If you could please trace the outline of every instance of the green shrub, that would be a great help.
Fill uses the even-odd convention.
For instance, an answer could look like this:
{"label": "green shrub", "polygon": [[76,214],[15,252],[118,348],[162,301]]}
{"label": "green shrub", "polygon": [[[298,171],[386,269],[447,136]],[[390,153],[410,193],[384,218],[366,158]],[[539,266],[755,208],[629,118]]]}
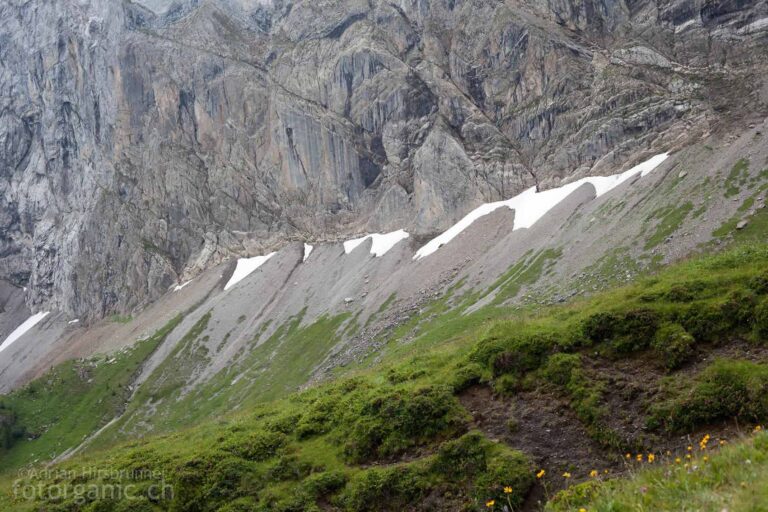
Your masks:
{"label": "green shrub", "polygon": [[203,492],[207,470],[209,469],[209,461],[197,458],[187,461],[175,470],[173,488],[173,498],[170,504],[170,510],[174,512],[193,512],[201,510],[200,505],[203,499]]}
{"label": "green shrub", "polygon": [[598,479],[592,479],[569,487],[561,491],[551,498],[549,504],[556,510],[572,510],[578,510],[582,505],[586,506],[599,492],[605,488],[605,484]]}
{"label": "green shrub", "polygon": [[245,494],[255,493],[262,488],[260,475],[251,462],[235,457],[227,457],[216,461],[214,467],[205,469],[204,473],[205,477],[204,492],[207,501],[214,502],[220,502],[229,501]]}
{"label": "green shrub", "polygon": [[726,327],[730,334],[741,333],[748,333],[751,329],[753,323],[756,303],[756,297],[750,292],[740,290],[736,290],[730,294],[725,302],[720,306],[722,314]]}
{"label": "green shrub", "polygon": [[440,447],[432,466],[432,470],[448,478],[452,481],[462,481],[486,470],[490,443],[480,432],[472,431],[455,440],[445,442]]}
{"label": "green shrub", "polygon": [[309,475],[312,469],[311,464],[301,460],[295,454],[287,454],[281,456],[267,471],[266,476],[268,481],[278,481],[299,480]]}
{"label": "green shrub", "polygon": [[699,342],[707,342],[720,341],[728,332],[728,323],[724,317],[721,307],[715,304],[707,303],[695,303],[682,313],[680,322],[687,332],[688,332]]}
{"label": "green shrub", "polygon": [[311,475],[302,482],[301,487],[304,492],[309,494],[315,499],[337,491],[343,487],[347,482],[347,477],[342,471],[327,471],[318,473]]}
{"label": "green shrub", "polygon": [[755,335],[759,341],[768,341],[768,298],[764,298],[757,306],[755,309],[754,328]]}
{"label": "green shrub", "polygon": [[588,340],[596,344],[607,342],[612,339],[616,332],[620,321],[617,314],[606,312],[599,312],[588,317],[582,326],[583,334]]}
{"label": "green shrub", "polygon": [[417,379],[425,374],[425,370],[421,368],[416,369],[409,365],[398,366],[387,370],[387,380],[392,384],[397,384]]}
{"label": "green shrub", "polygon": [[307,439],[319,435],[327,433],[330,429],[335,420],[336,411],[340,401],[340,397],[330,392],[325,398],[316,401],[308,405],[305,411],[296,424],[295,433],[299,440]]}
{"label": "green shrub", "polygon": [[615,330],[615,335],[611,343],[612,348],[620,353],[627,353],[645,349],[650,345],[660,323],[660,316],[656,311],[649,309],[638,309],[629,311],[623,315]]}
{"label": "green shrub", "polygon": [[695,299],[700,292],[704,289],[705,285],[699,282],[688,282],[684,283],[678,283],[671,285],[669,289],[663,293],[665,299],[671,302],[679,302],[681,303],[690,302]]}
{"label": "green shrub", "polygon": [[287,435],[293,433],[301,416],[300,414],[285,414],[265,420],[264,427],[269,431],[282,433]]}
{"label": "green shrub", "polygon": [[564,386],[570,382],[573,371],[581,366],[581,357],[577,354],[573,354],[560,353],[551,355],[548,359],[546,364],[542,370],[542,375],[547,381],[560,386]]}
{"label": "green shrub", "polygon": [[221,444],[221,448],[226,451],[244,459],[254,461],[263,461],[278,455],[279,451],[286,445],[287,441],[285,434],[274,432],[259,430],[252,431],[237,432],[225,438]]}
{"label": "green shrub", "polygon": [[259,509],[257,509],[257,503],[254,497],[242,497],[228,503],[223,506],[216,511],[219,512],[254,512]]}
{"label": "green shrub", "polygon": [[693,351],[694,339],[683,327],[675,323],[666,323],[657,331],[652,344],[654,351],[663,362],[664,366],[669,370],[676,369],[690,357]]}
{"label": "green shrub", "polygon": [[[525,455],[517,450],[499,449],[489,456],[486,470],[475,479],[474,490],[475,497],[479,501],[493,499],[500,504],[506,503],[507,497],[515,510],[521,505],[534,482],[534,469]],[[512,493],[507,495],[502,490],[507,486],[512,487]]]}
{"label": "green shrub", "polygon": [[536,369],[541,365],[549,352],[560,343],[560,334],[544,329],[536,329],[513,322],[496,322],[475,346],[469,356],[469,361],[491,369],[495,377],[507,373],[519,374]]}
{"label": "green shrub", "polygon": [[17,428],[16,424],[17,420],[16,414],[12,411],[8,409],[7,410],[3,404],[0,404],[0,451],[10,449],[16,438],[15,432]]}
{"label": "green shrub", "polygon": [[509,339],[507,343],[508,349],[496,355],[492,362],[493,374],[496,376],[508,373],[519,375],[539,368],[556,342],[546,333],[536,333],[516,337]]}
{"label": "green shrub", "polygon": [[493,382],[493,388],[496,393],[507,395],[511,395],[521,390],[522,386],[522,379],[514,375],[507,374],[497,377]]}
{"label": "green shrub", "polygon": [[482,381],[483,369],[478,363],[465,363],[458,367],[453,373],[451,383],[454,393],[459,393],[473,386],[478,384]]}
{"label": "green shrub", "polygon": [[762,295],[768,294],[768,270],[764,270],[761,274],[753,277],[749,281],[748,286],[753,292],[757,294]]}
{"label": "green shrub", "polygon": [[672,397],[651,408],[650,426],[655,428],[663,427],[671,431],[691,431],[700,425],[706,425],[717,421],[737,419],[747,422],[756,422],[768,417],[768,365],[746,361],[718,360],[710,365],[697,376],[692,385],[682,380],[678,382],[678,388],[672,391]]}
{"label": "green shrub", "polygon": [[610,342],[611,346],[616,352],[625,353],[641,350],[649,346],[661,320],[660,315],[652,309],[642,308],[628,311],[624,313],[609,313],[603,312],[594,314],[587,318],[582,326],[583,334],[587,339],[596,344]]}
{"label": "green shrub", "polygon": [[340,424],[340,436],[344,443],[344,454],[351,461],[360,462],[377,458],[388,457],[401,453],[410,447],[426,443],[441,435],[453,434],[463,428],[466,419],[465,414],[454,396],[450,387],[444,386],[426,386],[413,389],[395,390],[389,391],[377,390],[349,405]]}
{"label": "green shrub", "polygon": [[351,480],[339,498],[339,502],[345,510],[352,512],[379,511],[383,512],[392,511],[399,512],[419,500],[425,492],[428,484],[415,468],[409,465],[405,465],[382,469],[369,469],[356,474]]}

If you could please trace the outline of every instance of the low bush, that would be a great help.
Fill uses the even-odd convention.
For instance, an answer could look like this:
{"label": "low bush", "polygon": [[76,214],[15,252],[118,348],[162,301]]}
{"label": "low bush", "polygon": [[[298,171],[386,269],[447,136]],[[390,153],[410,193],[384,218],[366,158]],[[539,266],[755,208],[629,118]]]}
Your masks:
{"label": "low bush", "polygon": [[653,309],[642,308],[621,312],[602,312],[591,315],[583,323],[582,330],[585,337],[594,344],[610,343],[611,348],[619,353],[627,353],[644,349],[649,346],[661,321],[661,315]]}
{"label": "low bush", "polygon": [[455,440],[445,442],[440,446],[432,466],[432,470],[447,477],[453,481],[463,481],[476,475],[486,470],[490,444],[480,432],[472,431]]}
{"label": "low bush", "polygon": [[465,413],[453,394],[453,390],[447,386],[424,386],[411,389],[377,390],[348,403],[340,428],[339,438],[343,443],[345,456],[351,461],[357,463],[373,459],[390,457],[401,453],[410,447],[425,444],[440,436],[453,434],[463,429],[466,422]]}
{"label": "low bush", "polygon": [[671,302],[685,303],[693,301],[706,287],[705,283],[697,282],[686,282],[673,284],[669,288],[663,295],[665,299]]}
{"label": "low bush", "polygon": [[420,499],[426,491],[428,484],[418,469],[411,464],[382,469],[368,469],[355,475],[341,494],[337,502],[346,510],[352,512],[380,511],[385,512],[390,511],[399,512]]}
{"label": "low bush", "polygon": [[768,298],[764,298],[755,308],[754,329],[755,336],[759,341],[768,342]]}
{"label": "low bush", "polygon": [[688,332],[699,342],[710,342],[721,341],[724,336],[728,333],[728,322],[724,317],[722,309],[719,305],[710,303],[694,303],[686,310],[681,312],[679,316],[680,322],[687,332]]}
{"label": "low bush", "polygon": [[581,366],[581,357],[577,354],[558,353],[550,356],[542,370],[542,376],[548,382],[561,386],[565,386],[570,382],[573,372]]}
{"label": "low bush", "polygon": [[[489,457],[486,469],[475,478],[474,493],[477,500],[481,502],[485,500],[492,499],[502,505],[508,498],[514,510],[521,505],[534,481],[534,469],[525,455],[518,451],[503,449],[492,451]],[[511,487],[512,493],[504,493],[504,487]]]}
{"label": "low bush", "polygon": [[451,382],[454,393],[459,393],[481,382],[483,377],[483,369],[478,363],[466,363],[461,365],[453,372]]}
{"label": "low bush", "polygon": [[250,431],[240,431],[226,437],[221,444],[221,449],[246,460],[257,461],[263,461],[278,455],[287,442],[287,435],[277,432],[273,432],[262,430],[254,430]]}
{"label": "low bush", "polygon": [[529,327],[522,333],[520,324],[509,322],[498,322],[480,340],[469,355],[470,362],[490,368],[494,376],[505,374],[514,374],[519,375],[539,368],[549,354],[559,344],[560,334],[544,329],[533,329]]}
{"label": "low bush", "polygon": [[748,287],[755,293],[759,295],[764,295],[768,294],[768,270],[765,270],[760,274],[751,278],[748,283]]}
{"label": "low bush", "polygon": [[745,361],[717,360],[696,376],[692,384],[682,377],[671,384],[670,397],[651,407],[649,425],[653,428],[663,428],[675,432],[686,432],[694,430],[697,426],[704,425],[723,420],[739,420],[743,422],[757,422],[768,417],[768,365]]}
{"label": "low bush", "polygon": [[695,340],[683,327],[675,323],[666,323],[657,331],[652,344],[652,348],[668,370],[672,370],[677,368],[689,358],[693,352],[693,348]]}
{"label": "low bush", "polygon": [[269,419],[265,421],[264,426],[269,431],[282,433],[287,435],[293,433],[301,416],[300,414],[284,414]]}

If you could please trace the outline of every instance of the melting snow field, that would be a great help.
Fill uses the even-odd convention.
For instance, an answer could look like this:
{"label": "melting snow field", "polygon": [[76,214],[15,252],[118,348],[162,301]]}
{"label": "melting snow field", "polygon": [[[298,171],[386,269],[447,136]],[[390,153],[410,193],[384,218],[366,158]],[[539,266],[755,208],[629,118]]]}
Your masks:
{"label": "melting snow field", "polygon": [[304,243],[304,249],[303,262],[305,262],[308,258],[313,249],[313,246],[308,244]]}
{"label": "melting snow field", "polygon": [[50,313],[48,312],[41,312],[33,315],[20,325],[12,332],[7,337],[0,346],[0,351],[5,349],[22,336],[44,318]]}
{"label": "melting snow field", "polygon": [[403,229],[385,234],[380,234],[376,233],[367,235],[363,237],[344,242],[344,246],[345,254],[348,254],[367,239],[371,237],[372,241],[371,253],[378,257],[382,256],[387,252],[395,245],[402,240],[408,238],[409,234]]}
{"label": "melting snow field", "polygon": [[174,292],[180,291],[181,290],[190,283],[191,283],[191,280],[183,283],[174,287]]}
{"label": "melting snow field", "polygon": [[273,252],[264,256],[258,256],[250,258],[242,258],[238,259],[236,268],[230,279],[225,286],[223,290],[227,290],[256,270],[275,254],[275,252]]}
{"label": "melting snow field", "polygon": [[645,176],[663,162],[670,154],[664,153],[655,156],[644,162],[622,173],[605,177],[601,176],[584,178],[557,188],[539,192],[533,187],[508,200],[484,204],[472,211],[453,226],[418,250],[413,259],[420,259],[433,253],[442,246],[446,244],[472,224],[475,220],[491,213],[497,209],[505,206],[515,211],[513,230],[530,227],[550,210],[578,188],[587,182],[595,187],[597,197],[601,196],[635,175]]}

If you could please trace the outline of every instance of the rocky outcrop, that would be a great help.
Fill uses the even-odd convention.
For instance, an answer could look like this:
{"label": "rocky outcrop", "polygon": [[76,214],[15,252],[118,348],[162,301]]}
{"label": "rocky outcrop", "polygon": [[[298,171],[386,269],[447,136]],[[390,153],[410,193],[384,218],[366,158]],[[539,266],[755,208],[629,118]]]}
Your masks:
{"label": "rocky outcrop", "polygon": [[411,0],[401,2],[349,0],[236,0],[50,1],[8,0],[0,10],[0,279],[28,288],[27,301],[31,308],[54,308],[84,319],[136,308],[161,295],[170,285],[234,254],[261,252],[293,239],[333,239],[349,233],[405,228],[418,237],[447,227],[480,202],[506,198],[533,184],[549,187],[576,176],[614,171],[631,156],[678,146],[729,123],[766,112],[768,8],[762,1],[586,1]]}

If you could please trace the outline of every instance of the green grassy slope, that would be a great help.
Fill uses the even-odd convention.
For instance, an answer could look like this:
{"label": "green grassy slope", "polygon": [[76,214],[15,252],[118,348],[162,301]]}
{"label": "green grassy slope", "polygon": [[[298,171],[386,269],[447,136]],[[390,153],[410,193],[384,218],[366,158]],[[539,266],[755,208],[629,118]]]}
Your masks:
{"label": "green grassy slope", "polygon": [[[471,303],[471,297],[449,297],[435,303],[426,314],[439,316],[420,327],[425,331],[408,343],[385,346],[382,365],[361,367],[336,380],[278,400],[252,404],[238,414],[222,415],[193,427],[116,446],[101,445],[56,467],[56,472],[29,474],[17,484],[17,489],[36,489],[30,501],[11,491],[16,475],[7,473],[4,510],[222,510],[455,510],[505,506],[532,509],[565,487],[590,480],[589,471],[609,469],[610,477],[637,473],[637,466],[625,463],[625,453],[655,453],[658,458],[685,456],[685,435],[701,436],[704,428],[717,439],[737,440],[738,426],[751,425],[768,417],[768,246],[752,245],[681,263],[627,287],[528,313],[497,307],[462,316],[446,306],[448,301]],[[658,510],[652,506],[642,508],[635,493],[658,475],[652,470],[624,483],[612,479],[595,483],[576,496],[555,498],[548,506],[554,510],[568,509],[576,502],[612,511],[611,499],[623,500],[631,510]],[[743,496],[742,487],[707,470],[670,476],[668,486],[679,480],[675,493],[659,494],[671,511],[703,487],[722,495]],[[525,408],[544,412],[552,402],[561,407],[555,412],[578,430],[571,438],[565,431],[529,436]],[[756,475],[766,470],[757,438],[727,450],[752,450]],[[558,457],[541,452],[561,437],[574,445]],[[541,267],[546,258],[530,256],[531,266]],[[717,464],[727,464],[732,452],[724,451]],[[107,484],[118,488],[117,494],[103,495]],[[323,333],[340,327],[331,318]],[[121,493],[130,483],[133,501]],[[487,400],[473,400],[481,392],[490,392]]]}
{"label": "green grassy slope", "polygon": [[687,510],[704,512],[741,511],[762,511],[768,508],[768,435],[761,431],[750,437],[739,438],[736,443],[703,449],[694,445],[691,458],[661,455],[651,463],[632,463],[629,479],[608,479],[599,475],[554,496],[546,508],[548,512],[583,510],[588,512],[673,511]]}
{"label": "green grassy slope", "polygon": [[9,411],[14,420],[2,437],[6,441],[0,445],[0,468],[5,470],[18,467],[37,460],[48,460],[79,444],[90,434],[111,420],[123,409],[131,394],[130,387],[141,365],[181,320],[177,316],[150,338],[137,342],[134,346],[111,357],[98,356],[88,360],[69,361],[53,369],[43,377],[15,392],[0,398],[0,410]]}

